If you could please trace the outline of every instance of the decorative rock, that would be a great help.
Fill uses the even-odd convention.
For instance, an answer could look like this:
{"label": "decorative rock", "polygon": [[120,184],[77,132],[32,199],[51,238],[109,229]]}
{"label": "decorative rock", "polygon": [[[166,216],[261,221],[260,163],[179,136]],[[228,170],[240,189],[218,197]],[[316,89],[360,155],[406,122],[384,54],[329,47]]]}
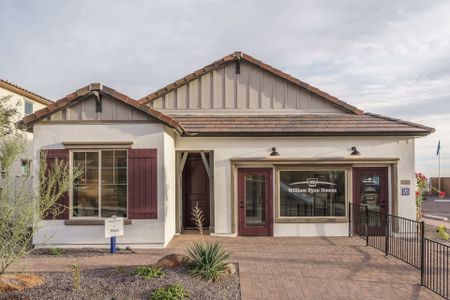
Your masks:
{"label": "decorative rock", "polygon": [[234,264],[230,263],[229,262],[226,266],[225,272],[224,270],[225,275],[230,276],[234,275],[236,272],[236,268]]}
{"label": "decorative rock", "polygon": [[155,266],[157,267],[164,268],[170,268],[177,267],[182,265],[186,265],[189,261],[189,259],[187,256],[180,254],[168,254],[162,258],[157,262]]}
{"label": "decorative rock", "polygon": [[44,278],[40,276],[35,275],[17,274],[6,274],[0,276],[0,292],[13,291],[19,291],[33,287],[44,283]]}

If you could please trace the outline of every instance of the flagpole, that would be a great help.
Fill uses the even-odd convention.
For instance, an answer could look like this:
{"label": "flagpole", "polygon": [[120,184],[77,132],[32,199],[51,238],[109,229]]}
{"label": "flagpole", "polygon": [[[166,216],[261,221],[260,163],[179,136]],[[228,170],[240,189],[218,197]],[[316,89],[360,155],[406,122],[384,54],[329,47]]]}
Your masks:
{"label": "flagpole", "polygon": [[440,192],[441,190],[441,181],[440,166],[440,152],[439,150],[438,159],[438,188]]}

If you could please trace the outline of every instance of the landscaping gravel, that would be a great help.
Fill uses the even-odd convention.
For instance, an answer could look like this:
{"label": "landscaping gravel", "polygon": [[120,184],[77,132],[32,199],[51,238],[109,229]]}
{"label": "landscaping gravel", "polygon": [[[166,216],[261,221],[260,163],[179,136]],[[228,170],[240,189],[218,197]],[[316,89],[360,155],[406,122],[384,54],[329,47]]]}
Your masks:
{"label": "landscaping gravel", "polygon": [[46,281],[43,285],[37,287],[22,291],[0,293],[0,299],[6,299],[10,300],[19,299],[106,299],[110,300],[133,299],[148,299],[154,289],[176,283],[180,284],[190,293],[190,299],[240,299],[240,288],[238,271],[233,275],[215,283],[203,281],[190,275],[186,269],[182,267],[171,269],[166,269],[163,277],[148,280],[131,274],[136,267],[116,267],[91,270],[81,270],[81,286],[77,289],[73,288],[72,272],[37,273],[45,277]]}
{"label": "landscaping gravel", "polygon": [[[53,253],[51,248],[37,248],[27,255],[31,257],[40,256],[47,256],[70,257],[88,257],[97,256],[110,255],[110,250],[103,248],[69,248],[59,249],[60,253],[57,254]],[[135,253],[132,249],[118,249],[116,253],[119,254],[128,254]]]}

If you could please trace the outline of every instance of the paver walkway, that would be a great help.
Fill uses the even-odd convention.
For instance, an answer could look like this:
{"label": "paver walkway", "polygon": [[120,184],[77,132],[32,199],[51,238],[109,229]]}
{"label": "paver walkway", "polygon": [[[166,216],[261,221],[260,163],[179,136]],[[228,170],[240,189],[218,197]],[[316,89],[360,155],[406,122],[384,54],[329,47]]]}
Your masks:
{"label": "paver walkway", "polygon": [[[418,270],[392,257],[385,257],[383,252],[366,246],[362,239],[343,237],[313,237],[309,238],[301,237],[284,238],[272,237],[242,237],[230,238],[206,237],[221,241],[232,253],[232,260],[239,263],[242,299],[439,299],[441,298],[429,290],[420,286],[420,274]],[[49,258],[37,257],[25,259],[19,263],[29,271],[54,271],[69,270],[68,264],[78,261],[82,269],[103,266],[149,264],[156,262],[161,256],[170,252],[182,253],[189,243],[201,237],[193,235],[182,235],[174,238],[167,249],[155,250],[137,250],[137,254],[126,254],[111,256],[88,257],[79,259],[55,257]]]}

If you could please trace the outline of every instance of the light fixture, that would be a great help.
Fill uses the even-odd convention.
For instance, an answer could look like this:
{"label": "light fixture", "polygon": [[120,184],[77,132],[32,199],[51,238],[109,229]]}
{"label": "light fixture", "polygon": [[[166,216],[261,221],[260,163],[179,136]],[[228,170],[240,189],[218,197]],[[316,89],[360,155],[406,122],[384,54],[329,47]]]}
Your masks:
{"label": "light fixture", "polygon": [[276,151],[276,147],[272,147],[272,153],[271,151],[270,156],[280,156],[280,154]]}
{"label": "light fixture", "polygon": [[357,156],[361,155],[361,154],[354,145],[351,149],[352,152],[351,153],[352,156]]}

